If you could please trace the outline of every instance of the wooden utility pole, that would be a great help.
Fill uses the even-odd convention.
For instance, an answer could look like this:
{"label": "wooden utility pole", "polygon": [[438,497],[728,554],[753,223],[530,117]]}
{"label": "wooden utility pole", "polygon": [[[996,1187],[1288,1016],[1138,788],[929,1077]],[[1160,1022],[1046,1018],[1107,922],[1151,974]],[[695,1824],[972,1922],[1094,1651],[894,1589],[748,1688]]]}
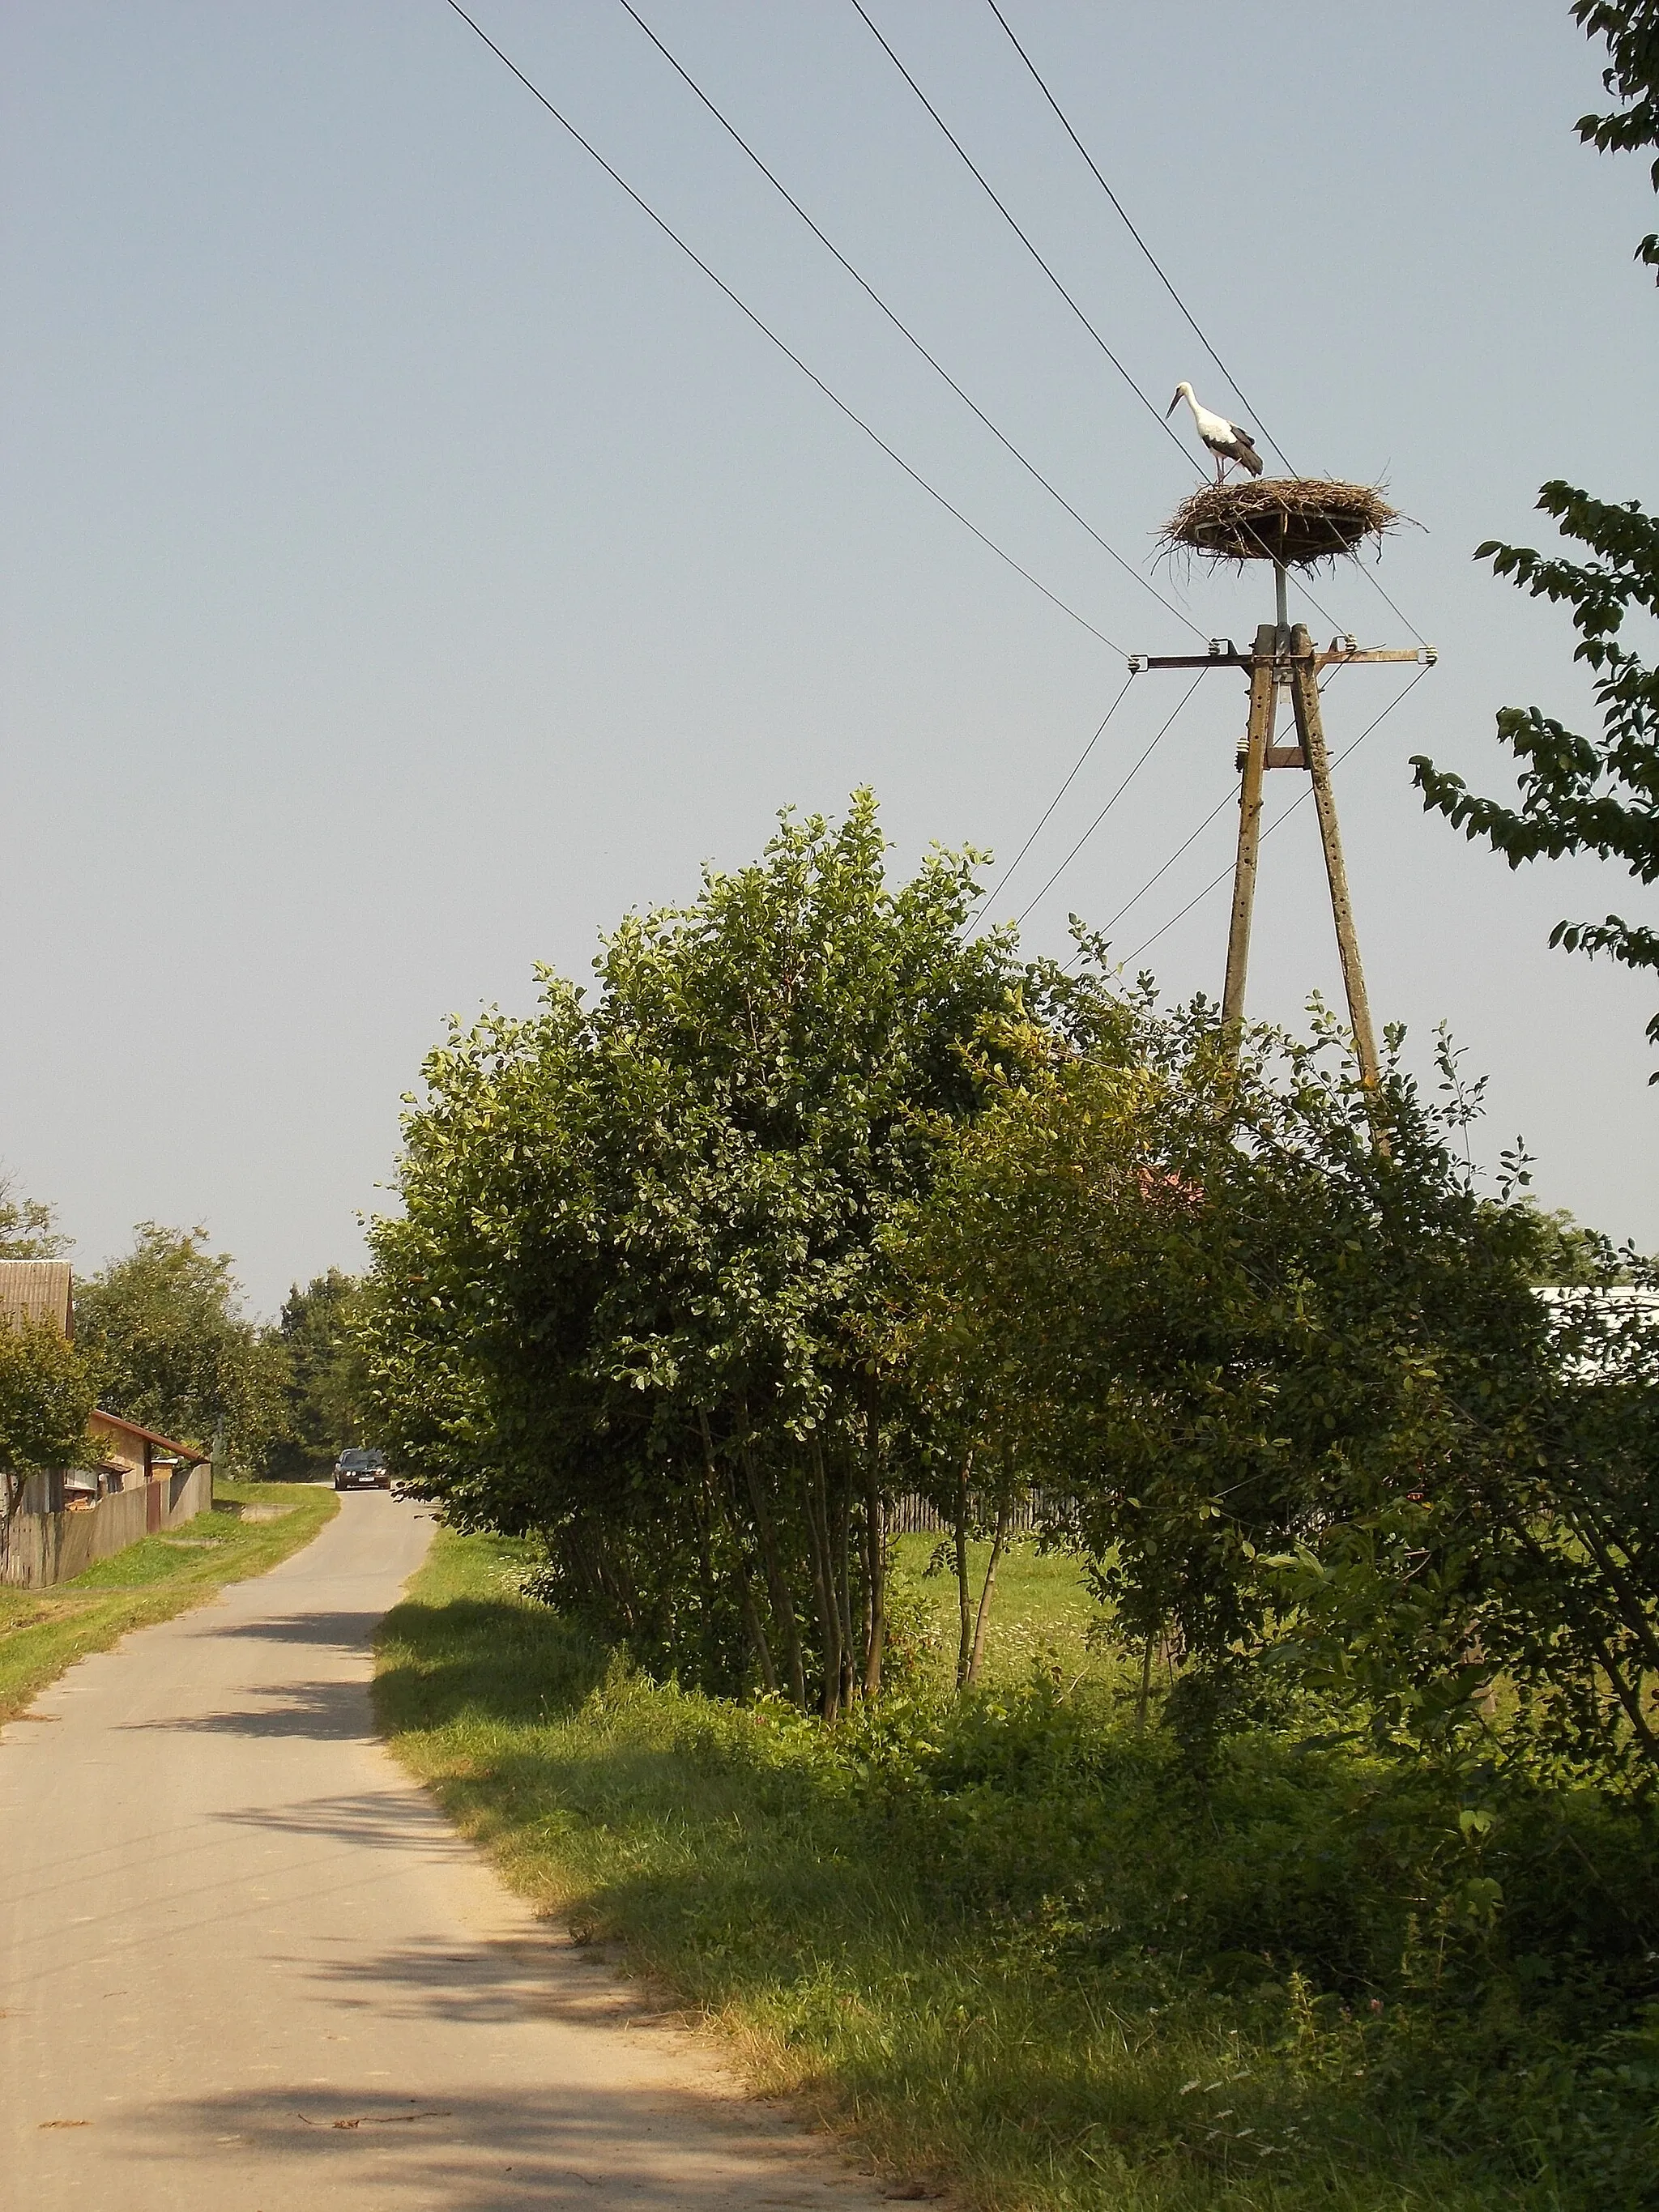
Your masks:
{"label": "wooden utility pole", "polygon": [[1235,1032],[1243,1020],[1255,884],[1267,755],[1273,738],[1276,704],[1276,629],[1266,623],[1258,629],[1251,668],[1248,731],[1242,762],[1238,838],[1223,1003],[1224,1022]]}
{"label": "wooden utility pole", "polygon": [[[1279,623],[1259,627],[1252,650],[1240,653],[1229,641],[1214,641],[1207,655],[1132,656],[1132,670],[1237,666],[1249,675],[1249,707],[1245,743],[1238,757],[1240,804],[1237,848],[1223,1000],[1223,1023],[1236,1038],[1243,1019],[1254,902],[1257,879],[1264,775],[1272,769],[1298,768],[1308,771],[1318,818],[1337,943],[1355,1048],[1363,1083],[1373,1090],[1381,1079],[1379,1062],[1346,872],[1322,714],[1318,679],[1322,670],[1351,662],[1434,664],[1435,649],[1357,648],[1352,637],[1334,640],[1328,650],[1316,650],[1305,625],[1285,623],[1284,569],[1277,573]],[[1278,690],[1288,688],[1297,736],[1295,745],[1273,744]],[[1378,1150],[1387,1152],[1387,1133],[1377,1128]]]}
{"label": "wooden utility pole", "polygon": [[1294,719],[1318,817],[1340,964],[1362,1081],[1371,1089],[1380,1081],[1380,1067],[1347,884],[1310,634],[1299,624],[1291,633],[1291,687]]}

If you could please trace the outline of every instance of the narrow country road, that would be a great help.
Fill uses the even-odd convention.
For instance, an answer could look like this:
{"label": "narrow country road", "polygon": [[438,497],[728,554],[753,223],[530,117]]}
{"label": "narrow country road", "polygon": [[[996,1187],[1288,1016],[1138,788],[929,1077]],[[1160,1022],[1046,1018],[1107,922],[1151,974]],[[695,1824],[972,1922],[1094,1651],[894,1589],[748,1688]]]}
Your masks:
{"label": "narrow country road", "polygon": [[875,2205],[878,2192],[822,2146],[739,2096],[695,2039],[641,2017],[645,2002],[515,1901],[395,1765],[374,1735],[368,1689],[371,1632],[424,1553],[432,1526],[412,1505],[357,1493],[310,1547],[215,1602],[76,1665],[0,1742],[0,2204],[42,2212],[514,2212],[517,2207]]}

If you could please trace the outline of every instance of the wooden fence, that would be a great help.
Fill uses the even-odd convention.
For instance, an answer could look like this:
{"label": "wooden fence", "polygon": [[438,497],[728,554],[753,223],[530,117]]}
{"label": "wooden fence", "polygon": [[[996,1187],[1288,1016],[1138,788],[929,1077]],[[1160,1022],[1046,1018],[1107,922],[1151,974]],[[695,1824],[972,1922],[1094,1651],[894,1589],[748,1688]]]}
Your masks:
{"label": "wooden fence", "polygon": [[[912,1493],[897,1498],[888,1508],[886,1524],[888,1534],[950,1534],[953,1526],[951,1517],[921,1496]],[[1029,1494],[1014,1510],[1009,1522],[1010,1534],[1030,1534],[1038,1525],[1054,1526],[1071,1520],[1071,1509],[1066,1502],[1039,1492]],[[969,1499],[975,1524],[988,1528],[995,1518],[994,1507],[983,1498]]]}
{"label": "wooden fence", "polygon": [[54,1512],[16,1514],[12,1520],[0,1561],[0,1580],[27,1588],[41,1588],[69,1578],[149,1534],[177,1527],[212,1505],[212,1468],[205,1462],[187,1471],[176,1471],[100,1499],[95,1504]]}

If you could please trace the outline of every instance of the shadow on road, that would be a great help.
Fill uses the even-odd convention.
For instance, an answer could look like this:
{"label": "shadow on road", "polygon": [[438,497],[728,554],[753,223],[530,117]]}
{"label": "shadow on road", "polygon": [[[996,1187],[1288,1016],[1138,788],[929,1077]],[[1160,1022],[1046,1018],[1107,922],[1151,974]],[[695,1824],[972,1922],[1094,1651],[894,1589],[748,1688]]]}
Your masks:
{"label": "shadow on road", "polygon": [[415,2095],[304,2085],[165,2101],[124,2124],[121,2153],[137,2169],[147,2163],[184,2166],[199,2177],[219,2165],[236,2202],[264,2202],[299,2203],[304,2195],[344,2207],[445,2207],[445,2212],[496,2212],[622,2201],[645,2212],[689,2208],[830,2203],[849,2191],[865,2200],[869,2185],[768,2118],[656,2088],[584,2081],[545,2084],[535,2092]]}
{"label": "shadow on road", "polygon": [[382,1613],[373,1609],[332,1612],[313,1612],[224,1623],[213,1621],[210,1615],[206,1632],[210,1636],[317,1647],[355,1654],[368,1650]]}
{"label": "shadow on road", "polygon": [[311,1978],[326,1986],[330,2006],[343,2010],[369,2004],[380,2017],[434,2018],[477,2027],[528,2018],[570,2021],[685,2021],[684,2013],[666,2013],[634,1983],[618,1981],[609,1971],[609,1954],[590,1954],[550,1927],[511,1936],[473,1940],[464,1946],[418,1941],[368,1956],[308,1961]]}
{"label": "shadow on road", "polygon": [[365,1686],[357,1683],[290,1682],[264,1686],[248,1695],[283,1701],[122,1723],[122,1732],[152,1732],[229,1735],[255,1738],[294,1737],[319,1741],[370,1741],[375,1734]]}
{"label": "shadow on road", "polygon": [[[343,1843],[370,1844],[406,1856],[411,1850],[428,1853],[434,1850],[471,1861],[472,1850],[413,1784],[390,1790],[339,1794],[222,1812],[216,1818],[229,1826],[283,1835],[323,1837]],[[392,1869],[388,1861],[380,1869],[383,1875]]]}

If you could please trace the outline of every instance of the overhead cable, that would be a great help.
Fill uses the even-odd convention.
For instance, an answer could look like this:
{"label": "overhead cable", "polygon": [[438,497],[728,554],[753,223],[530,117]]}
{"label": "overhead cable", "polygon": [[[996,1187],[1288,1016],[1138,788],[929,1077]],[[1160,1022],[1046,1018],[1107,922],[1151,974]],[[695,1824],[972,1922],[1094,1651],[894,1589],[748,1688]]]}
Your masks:
{"label": "overhead cable", "polygon": [[[998,0],[986,0],[990,9],[1042,96],[1136,244],[1210,358],[1291,476],[1300,473],[1267,427],[1259,410],[1249,401],[1235,374],[1224,362],[1152,250],[1008,21]],[[1364,568],[1354,548],[1343,549],[1419,644],[1425,641],[1371,571]],[[1317,611],[1324,612],[1305,591]]]}
{"label": "overhead cable", "polygon": [[1127,659],[1127,651],[1042,582],[975,524],[907,460],[839,395],[776,333],[623,176],[491,38],[457,0],[447,0],[449,7],[640,210],[708,277],[741,314],[819,391],[848,421],[864,434],[915,484],[1048,602],[1115,653]]}
{"label": "overhead cable", "polygon": [[1200,670],[1178,703],[1134,763],[1084,834],[1016,919],[1016,927],[1020,927],[1091,839],[1131,783],[1140,769],[1199,688],[1205,672]]}
{"label": "overhead cable", "polygon": [[1210,358],[1286,468],[1294,473],[1291,462],[1267,430],[1260,412],[1249,400],[1237,378],[1226,366],[1157,258],[1052,92],[996,0],[987,0],[987,3],[1043,97],[1136,244]]}
{"label": "overhead cable", "polygon": [[[1103,937],[1158,883],[1228,806],[1237,804],[1238,793],[1237,785],[1230,785],[1218,801],[1188,836],[1146,880],[1101,927],[1098,933]],[[1322,696],[1346,662],[1340,661],[1333,667],[1318,687]],[[1354,743],[1358,744],[1369,732],[1364,732]]]}
{"label": "overhead cable", "polygon": [[1229,805],[1235,802],[1237,796],[1236,787],[1230,787],[1218,803],[1187,838],[1129,900],[1124,902],[1102,927],[1102,934],[1108,931],[1145,896]]}
{"label": "overhead cable", "polygon": [[[978,185],[1141,404],[1183,457],[1190,460],[1189,449],[1138,382],[969,154],[872,17],[862,0],[851,0],[852,6]],[[1334,623],[1334,618],[1315,599],[1299,576],[1296,586],[1322,619]]]}
{"label": "overhead cable", "polygon": [[1136,380],[977,165],[881,31],[860,0],[851,0],[851,4],[971,174],[1135,397],[1182,454],[1188,456],[1189,451]]}
{"label": "overhead cable", "polygon": [[1059,802],[1092,753],[1139,672],[1133,666],[1083,750],[997,883],[983,894],[971,919],[975,919],[1006,885]]}
{"label": "overhead cable", "polygon": [[1139,568],[1113,547],[1028,456],[1008,437],[844,254],[672,52],[629,0],[617,2],[722,129],[904,340],[961,400],[1006,450],[1121,568],[1196,636],[1205,635],[1181,610],[1158,591]]}
{"label": "overhead cable", "polygon": [[1390,610],[1404,625],[1418,645],[1422,646],[1427,642],[1382,586],[1372,569],[1366,568],[1361,561],[1357,549],[1349,548],[1346,556],[1378,593]]}

